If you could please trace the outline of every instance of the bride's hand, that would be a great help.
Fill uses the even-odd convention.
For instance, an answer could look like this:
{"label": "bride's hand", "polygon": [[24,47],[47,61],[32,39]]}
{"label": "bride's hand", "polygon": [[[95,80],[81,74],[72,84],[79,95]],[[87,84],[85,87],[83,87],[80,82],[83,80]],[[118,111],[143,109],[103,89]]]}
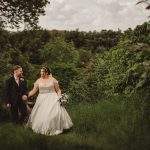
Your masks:
{"label": "bride's hand", "polygon": [[11,104],[9,103],[5,106],[8,108],[12,107],[11,106]]}
{"label": "bride's hand", "polygon": [[59,93],[57,94],[59,98],[63,96]]}

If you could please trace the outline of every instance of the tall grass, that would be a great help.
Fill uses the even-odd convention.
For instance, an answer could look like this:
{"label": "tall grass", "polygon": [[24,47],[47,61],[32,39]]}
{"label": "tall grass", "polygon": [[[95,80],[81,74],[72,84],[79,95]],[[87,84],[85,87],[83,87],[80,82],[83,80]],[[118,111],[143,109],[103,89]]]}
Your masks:
{"label": "tall grass", "polygon": [[15,150],[19,149],[23,150],[27,149],[38,150],[42,149],[47,150],[72,150],[70,149],[79,150],[91,150],[95,149],[104,150],[147,150],[150,145],[149,143],[150,139],[150,127],[149,120],[145,118],[145,102],[144,98],[138,97],[127,98],[122,96],[119,97],[105,98],[98,102],[93,104],[84,102],[77,105],[71,105],[67,107],[67,109],[74,123],[74,127],[70,132],[55,136],[50,137],[34,133],[29,129],[22,126],[17,126],[10,123],[1,123],[0,128],[0,150]]}

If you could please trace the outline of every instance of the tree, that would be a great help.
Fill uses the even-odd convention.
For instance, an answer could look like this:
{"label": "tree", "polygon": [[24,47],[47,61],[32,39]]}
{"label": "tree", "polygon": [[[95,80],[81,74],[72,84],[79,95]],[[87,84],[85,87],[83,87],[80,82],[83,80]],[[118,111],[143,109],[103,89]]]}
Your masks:
{"label": "tree", "polygon": [[[143,3],[147,5],[145,9],[150,10],[150,4],[149,0],[142,0],[136,3],[139,4]],[[150,17],[150,16],[149,15],[149,17]]]}
{"label": "tree", "polygon": [[146,9],[150,9],[150,2],[147,1],[149,0],[142,0],[136,3],[138,4],[143,3],[147,4],[147,5]]}
{"label": "tree", "polygon": [[66,42],[63,37],[62,39],[61,37],[59,38],[57,38],[53,41],[48,42],[43,48],[39,49],[37,53],[39,53],[39,57],[40,56],[42,61],[48,63],[52,65],[53,64],[63,63],[68,64],[77,64],[77,63],[79,59],[79,54],[77,50],[75,48],[73,43],[71,42]]}
{"label": "tree", "polygon": [[150,22],[145,22],[145,23],[141,25],[137,25],[137,26],[132,33],[132,37],[131,38],[133,43],[144,43],[150,45],[150,33],[149,35],[150,31]]}
{"label": "tree", "polygon": [[0,3],[0,27],[9,27],[13,28],[15,27],[19,28],[22,23],[25,23],[26,27],[37,27],[38,21],[40,15],[44,15],[45,13],[44,7],[48,4],[51,3],[47,0],[1,0]]}

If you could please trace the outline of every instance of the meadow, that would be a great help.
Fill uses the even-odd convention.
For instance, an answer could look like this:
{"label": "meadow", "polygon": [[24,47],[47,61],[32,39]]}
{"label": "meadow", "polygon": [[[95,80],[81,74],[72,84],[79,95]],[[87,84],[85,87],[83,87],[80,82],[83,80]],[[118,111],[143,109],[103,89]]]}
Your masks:
{"label": "meadow", "polygon": [[29,129],[24,126],[16,125],[12,124],[9,120],[1,122],[0,127],[0,149],[3,150],[19,150],[17,149],[26,150],[38,150],[42,149],[47,150],[85,150],[92,150],[96,149],[101,150],[148,150],[150,143],[149,144],[150,138],[150,126],[149,119],[145,112],[145,102],[147,99],[141,96],[134,96],[129,98],[124,96],[114,96],[107,98],[103,98],[99,101],[93,103],[83,102],[76,104],[71,103],[66,107],[74,123],[74,127],[69,131],[57,136],[51,136],[51,137],[34,133]]}

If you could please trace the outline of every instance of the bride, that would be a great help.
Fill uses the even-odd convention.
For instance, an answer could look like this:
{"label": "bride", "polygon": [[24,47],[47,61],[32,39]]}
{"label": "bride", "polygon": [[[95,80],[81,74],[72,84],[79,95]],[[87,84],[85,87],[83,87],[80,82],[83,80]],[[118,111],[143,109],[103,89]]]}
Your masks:
{"label": "bride", "polygon": [[61,91],[59,87],[58,81],[54,78],[52,77],[50,69],[46,67],[43,67],[40,72],[41,76],[34,84],[34,88],[29,92],[28,97],[30,97],[34,95],[37,91],[39,91],[38,98],[37,96],[36,102],[33,108],[27,123],[27,126],[31,128],[34,132],[46,135],[51,135],[49,136],[56,135],[57,135],[63,132],[64,129],[70,129],[73,125],[71,119],[66,110],[63,106],[61,106],[58,100],[61,95]]}

